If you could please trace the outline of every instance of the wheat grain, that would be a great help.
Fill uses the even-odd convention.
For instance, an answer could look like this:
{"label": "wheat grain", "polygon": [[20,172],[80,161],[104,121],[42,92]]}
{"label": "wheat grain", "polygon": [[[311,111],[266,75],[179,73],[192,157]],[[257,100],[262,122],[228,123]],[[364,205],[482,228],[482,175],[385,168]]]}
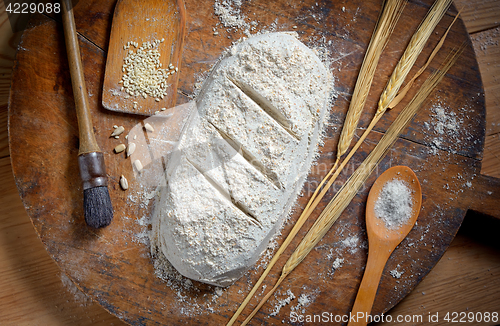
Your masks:
{"label": "wheat grain", "polygon": [[344,123],[338,144],[337,155],[337,162],[344,153],[345,154],[352,140],[368,95],[380,56],[387,43],[392,32],[406,4],[406,1],[400,0],[391,0],[384,2],[383,9],[369,44],[358,76],[350,104]]}

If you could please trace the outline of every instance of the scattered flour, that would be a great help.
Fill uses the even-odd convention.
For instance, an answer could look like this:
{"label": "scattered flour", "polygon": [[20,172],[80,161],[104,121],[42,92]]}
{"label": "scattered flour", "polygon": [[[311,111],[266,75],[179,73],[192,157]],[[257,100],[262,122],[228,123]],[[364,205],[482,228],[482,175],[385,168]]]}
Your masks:
{"label": "scattered flour", "polygon": [[90,304],[91,300],[86,294],[81,291],[80,290],[65,273],[61,272],[60,277],[61,281],[69,293],[71,293],[74,297],[76,302],[80,304],[80,306],[86,306],[89,302]]}
{"label": "scattered flour", "polygon": [[[430,109],[434,112],[431,115],[434,119],[432,126],[433,131],[438,135],[446,135],[450,136],[454,138],[458,137],[460,128],[462,123],[458,118],[456,113],[447,109],[440,104],[436,104]],[[430,127],[427,122],[426,126],[429,130]]]}
{"label": "scattered flour", "polygon": [[[277,299],[277,303],[275,304],[274,309],[270,314],[270,316],[274,316],[278,315],[278,314],[283,307],[291,303],[292,300],[296,298],[295,296],[289,288],[286,293],[287,296],[285,298],[281,299]],[[277,295],[274,296],[277,297]]]}
{"label": "scattered flour", "polygon": [[311,302],[310,297],[305,294],[301,294],[301,295],[298,300],[298,303],[302,306],[306,306],[310,304]]}
{"label": "scattered flour", "polygon": [[215,0],[214,7],[214,13],[219,19],[222,25],[226,28],[236,30],[238,29],[246,31],[246,34],[249,34],[249,30],[254,27],[255,23],[246,23],[246,16],[241,13],[242,0]]}
{"label": "scattered flour", "polygon": [[500,34],[500,26],[482,33],[476,33],[471,35],[471,39],[474,45],[474,49],[479,49],[484,52],[485,52],[491,49],[496,49],[498,46],[498,38]]}
{"label": "scattered flour", "polygon": [[291,307],[291,311],[292,311],[304,314],[306,312],[305,308],[311,304],[314,300],[315,299],[312,295],[308,295],[304,293],[299,296],[299,297],[296,305]]}
{"label": "scattered flour", "polygon": [[336,258],[333,263],[332,266],[333,269],[336,270],[340,268],[340,266],[341,268],[344,262],[344,258]]}
{"label": "scattered flour", "polygon": [[397,279],[400,279],[401,277],[404,273],[405,272],[399,272],[399,271],[395,269],[390,271],[391,276]]}
{"label": "scattered flour", "polygon": [[342,249],[348,249],[348,251],[352,254],[356,253],[360,247],[359,246],[360,240],[358,235],[353,235],[355,236],[351,236],[341,241],[339,248]]}
{"label": "scattered flour", "polygon": [[428,121],[424,122],[424,128],[428,131],[424,134],[424,138],[431,144],[430,153],[434,155],[438,155],[438,149],[448,150],[453,154],[460,151],[462,142],[466,140],[470,141],[473,136],[467,128],[464,128],[464,117],[466,117],[467,111],[466,107],[459,109],[458,113],[447,107],[442,102],[438,102],[431,107]]}

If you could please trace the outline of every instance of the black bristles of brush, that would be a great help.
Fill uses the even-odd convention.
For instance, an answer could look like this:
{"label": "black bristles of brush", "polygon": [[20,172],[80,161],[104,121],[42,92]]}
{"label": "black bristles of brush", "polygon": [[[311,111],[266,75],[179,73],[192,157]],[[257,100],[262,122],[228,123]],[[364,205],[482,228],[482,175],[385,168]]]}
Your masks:
{"label": "black bristles of brush", "polygon": [[113,210],[108,189],[108,180],[105,168],[104,156],[102,152],[92,152],[79,155],[78,159],[81,179],[82,179],[84,192],[84,215],[87,225],[94,228],[99,228],[107,226],[110,224],[113,218]]}
{"label": "black bristles of brush", "polygon": [[107,226],[110,224],[113,218],[113,210],[109,193],[108,188],[104,186],[85,189],[84,192],[84,214],[85,220],[88,226],[95,228],[99,228]]}

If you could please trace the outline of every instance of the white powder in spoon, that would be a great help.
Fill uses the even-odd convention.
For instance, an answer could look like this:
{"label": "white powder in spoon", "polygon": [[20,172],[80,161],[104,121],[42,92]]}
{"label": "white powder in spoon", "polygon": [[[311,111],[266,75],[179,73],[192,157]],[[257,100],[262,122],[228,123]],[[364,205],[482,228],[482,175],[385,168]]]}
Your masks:
{"label": "white powder in spoon", "polygon": [[385,184],[380,193],[376,201],[374,209],[377,217],[383,220],[389,229],[394,229],[398,228],[407,222],[411,216],[413,207],[413,199],[412,192],[405,182],[399,179],[393,179]]}

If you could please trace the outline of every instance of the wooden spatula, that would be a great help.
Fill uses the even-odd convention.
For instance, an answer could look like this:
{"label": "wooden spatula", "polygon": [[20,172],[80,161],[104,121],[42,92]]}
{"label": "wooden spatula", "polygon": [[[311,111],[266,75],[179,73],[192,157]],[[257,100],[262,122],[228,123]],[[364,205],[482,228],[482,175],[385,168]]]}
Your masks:
{"label": "wooden spatula", "polygon": [[[122,112],[146,115],[150,115],[164,108],[174,107],[176,100],[178,74],[180,67],[185,31],[186,14],[183,0],[118,0],[114,12],[107,56],[102,98],[102,104],[107,109]],[[124,71],[125,58],[137,55],[141,46],[145,50],[161,54],[157,57],[162,67],[155,66],[154,73],[160,76],[168,75],[163,85],[156,85],[149,80],[145,83],[151,87],[135,87],[129,78],[132,72]],[[130,70],[138,67],[137,60],[132,60],[128,65]],[[151,66],[149,66],[147,77],[151,77]],[[137,78],[133,77],[135,83],[142,82]],[[151,57],[151,53],[144,56]],[[155,87],[157,91],[151,92]],[[148,96],[146,89],[150,91]],[[149,41],[150,47],[146,46]]]}

